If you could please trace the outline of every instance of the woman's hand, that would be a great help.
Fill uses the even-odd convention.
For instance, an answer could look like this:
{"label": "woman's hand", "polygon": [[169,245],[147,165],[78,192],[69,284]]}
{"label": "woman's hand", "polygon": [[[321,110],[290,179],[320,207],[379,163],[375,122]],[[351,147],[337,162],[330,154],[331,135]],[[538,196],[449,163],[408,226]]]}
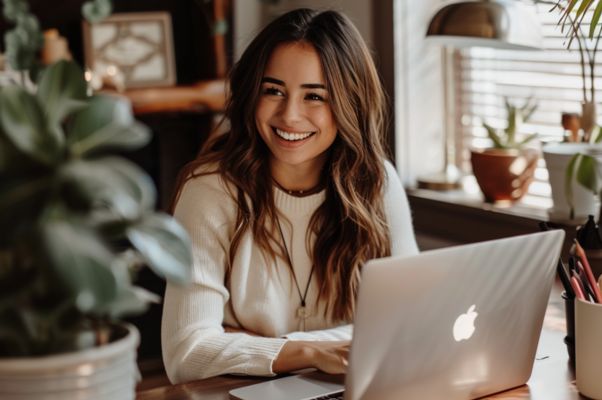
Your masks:
{"label": "woman's hand", "polygon": [[345,373],[347,369],[350,341],[288,341],[284,345],[273,363],[272,368],[275,373],[279,373],[313,367],[330,374],[340,374]]}
{"label": "woman's hand", "polygon": [[316,341],[307,343],[313,351],[314,355],[312,356],[313,364],[312,366],[324,372],[331,374],[344,374],[347,370],[350,345],[350,341]]}

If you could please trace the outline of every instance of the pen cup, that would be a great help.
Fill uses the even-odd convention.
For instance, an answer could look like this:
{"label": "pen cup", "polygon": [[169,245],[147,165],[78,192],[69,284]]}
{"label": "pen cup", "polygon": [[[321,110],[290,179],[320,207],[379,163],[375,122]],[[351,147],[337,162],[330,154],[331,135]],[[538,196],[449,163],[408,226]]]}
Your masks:
{"label": "pen cup", "polygon": [[561,295],[564,301],[565,310],[566,326],[566,335],[564,339],[564,343],[566,344],[570,364],[572,368],[575,368],[575,330],[574,307],[574,298],[570,298],[564,290]]}
{"label": "pen cup", "polygon": [[580,393],[593,399],[602,399],[602,379],[600,379],[600,367],[602,360],[602,304],[597,304],[577,299],[575,301],[575,330],[576,364],[576,379],[577,387]]}

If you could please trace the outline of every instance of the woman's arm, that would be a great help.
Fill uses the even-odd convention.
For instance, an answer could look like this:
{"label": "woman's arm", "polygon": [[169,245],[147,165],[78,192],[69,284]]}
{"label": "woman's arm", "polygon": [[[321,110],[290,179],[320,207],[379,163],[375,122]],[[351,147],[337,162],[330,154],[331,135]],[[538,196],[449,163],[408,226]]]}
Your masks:
{"label": "woman's arm", "polygon": [[395,168],[390,162],[385,161],[385,168],[387,176],[387,180],[384,198],[385,206],[385,211],[389,227],[392,245],[391,251],[393,256],[400,255],[413,255],[419,252],[413,228],[411,214],[407,197]]}
{"label": "woman's arm", "polygon": [[230,297],[224,283],[230,232],[231,219],[235,217],[235,209],[217,176],[205,176],[188,182],[180,196],[174,215],[187,229],[193,243],[193,279],[189,286],[183,287],[167,284],[162,321],[162,350],[167,373],[172,382],[181,382],[229,373],[234,373],[264,376],[273,375],[272,364],[287,339],[258,337],[240,333],[228,333],[223,330],[224,307]]}
{"label": "woman's arm", "polygon": [[[291,340],[291,336],[296,335],[292,340],[286,342],[281,349],[277,357],[272,364],[272,368],[275,373],[281,373],[308,368],[316,368],[325,372],[333,374],[337,374],[346,373],[352,325],[347,325],[323,331],[303,332],[296,332],[285,336]],[[295,338],[305,337],[310,338],[318,336],[326,336],[333,335],[332,331],[340,330],[334,334],[339,336],[348,335],[350,339],[344,340],[298,340]],[[252,336],[259,336],[252,332],[241,329],[225,326],[225,331],[231,333],[245,333]]]}

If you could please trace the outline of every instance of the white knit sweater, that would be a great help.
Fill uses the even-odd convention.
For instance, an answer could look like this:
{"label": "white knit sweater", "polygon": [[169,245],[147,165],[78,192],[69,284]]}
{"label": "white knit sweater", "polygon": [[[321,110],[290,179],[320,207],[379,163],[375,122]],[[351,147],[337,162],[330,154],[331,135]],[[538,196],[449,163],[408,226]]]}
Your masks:
{"label": "white knit sweater", "polygon": [[[315,307],[317,295],[317,282],[313,279],[306,299],[311,315],[306,320],[306,332],[299,332],[300,321],[296,314],[300,299],[286,260],[277,259],[276,265],[265,258],[249,232],[243,235],[233,262],[229,285],[225,286],[225,274],[229,249],[237,213],[237,206],[230,196],[226,185],[218,174],[210,174],[189,180],[185,185],[175,209],[175,216],[184,226],[192,237],[194,262],[192,284],[184,288],[167,284],[164,302],[162,325],[162,342],[163,358],[168,376],[172,383],[189,381],[229,373],[265,376],[273,375],[272,364],[286,340],[342,340],[351,338],[352,325],[333,326],[323,318],[324,303]],[[305,197],[294,197],[274,187],[275,205],[284,217],[281,223],[299,285],[304,290],[312,265],[305,244],[305,235],[311,215],[325,199],[325,191]],[[418,252],[412,227],[407,198],[393,166],[386,162],[387,182],[385,197],[386,218],[390,228],[393,255],[410,255]],[[255,336],[242,333],[224,333],[224,325],[241,328],[259,335]]]}

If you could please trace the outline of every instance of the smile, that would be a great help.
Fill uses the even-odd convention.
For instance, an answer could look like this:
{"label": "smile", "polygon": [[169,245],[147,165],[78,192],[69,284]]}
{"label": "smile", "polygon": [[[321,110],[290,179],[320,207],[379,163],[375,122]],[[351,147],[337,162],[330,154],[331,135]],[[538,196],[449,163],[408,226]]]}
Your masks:
{"label": "smile", "polygon": [[316,132],[289,132],[281,130],[277,128],[273,128],[276,134],[281,138],[288,141],[300,141],[306,139],[314,134]]}

